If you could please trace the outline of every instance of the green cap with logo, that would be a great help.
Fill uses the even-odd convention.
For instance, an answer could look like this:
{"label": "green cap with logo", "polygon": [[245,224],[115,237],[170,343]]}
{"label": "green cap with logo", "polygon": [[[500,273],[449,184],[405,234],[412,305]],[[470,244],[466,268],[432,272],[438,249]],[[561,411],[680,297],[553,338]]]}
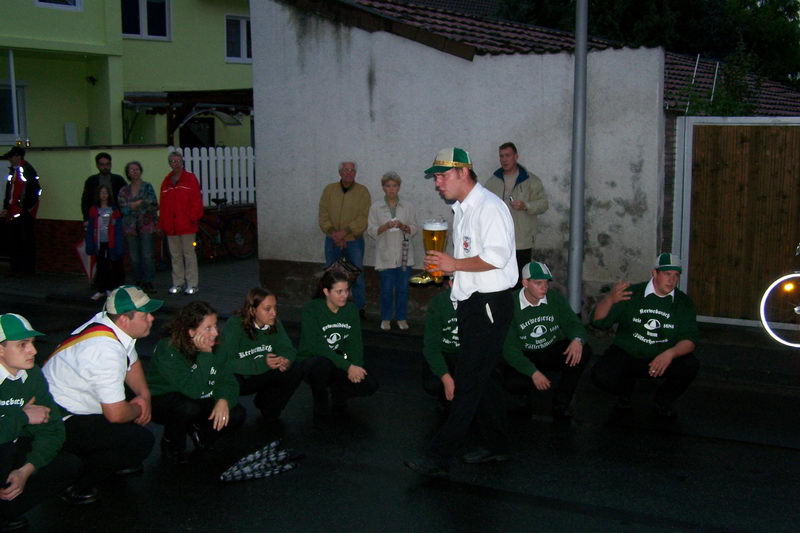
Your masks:
{"label": "green cap with logo", "polygon": [[16,341],[38,336],[45,335],[33,329],[29,321],[19,314],[7,313],[0,316],[0,343],[8,340],[12,341]]}
{"label": "green cap with logo", "polygon": [[467,151],[462,148],[446,148],[439,151],[434,161],[432,166],[425,171],[425,175],[439,173],[443,173],[453,168],[472,168],[472,162]]}
{"label": "green cap with logo", "polygon": [[543,263],[534,261],[525,265],[522,269],[522,279],[524,280],[528,279],[539,280],[552,280],[552,274],[548,267]]}
{"label": "green cap with logo", "polygon": [[674,270],[680,273],[682,272],[681,258],[678,255],[669,253],[662,253],[657,257],[654,269],[659,271]]}
{"label": "green cap with logo", "polygon": [[139,287],[128,285],[117,287],[107,298],[104,309],[107,313],[117,315],[132,311],[138,311],[147,313],[151,313],[160,308],[164,304],[163,300],[152,299]]}

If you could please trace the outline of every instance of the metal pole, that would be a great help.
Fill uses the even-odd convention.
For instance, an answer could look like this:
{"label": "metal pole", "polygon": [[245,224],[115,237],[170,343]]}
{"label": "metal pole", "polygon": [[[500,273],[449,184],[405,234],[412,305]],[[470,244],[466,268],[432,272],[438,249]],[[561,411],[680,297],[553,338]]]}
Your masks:
{"label": "metal pole", "polygon": [[572,151],[571,202],[570,207],[570,233],[568,267],[568,292],[570,305],[576,313],[580,312],[582,300],[582,269],[584,245],[584,209],[586,121],[587,50],[588,0],[578,0],[576,4],[576,13],[574,85]]}
{"label": "metal pole", "polygon": [[16,91],[15,71],[14,62],[14,55],[12,49],[8,49],[8,65],[10,85],[10,91],[12,110],[13,130],[15,139],[19,139],[20,137],[18,115]]}

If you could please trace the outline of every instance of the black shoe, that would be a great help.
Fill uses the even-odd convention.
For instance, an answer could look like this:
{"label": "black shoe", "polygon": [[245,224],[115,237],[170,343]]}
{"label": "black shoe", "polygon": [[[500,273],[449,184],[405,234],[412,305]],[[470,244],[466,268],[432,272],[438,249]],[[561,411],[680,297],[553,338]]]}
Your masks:
{"label": "black shoe", "polygon": [[449,475],[449,471],[445,468],[436,463],[433,459],[422,455],[421,457],[405,460],[404,465],[413,471],[420,474],[431,477],[445,477]]}
{"label": "black shoe", "polygon": [[672,420],[676,418],[676,413],[671,406],[664,406],[660,404],[656,403],[654,410],[655,415],[660,418],[667,420]]}
{"label": "black shoe", "polygon": [[0,522],[0,533],[4,533],[17,532],[27,530],[28,526],[28,522],[26,518],[22,517],[18,517],[13,519]]}
{"label": "black shoe", "polygon": [[73,505],[81,505],[94,503],[98,497],[97,489],[93,487],[88,489],[79,489],[74,486],[70,486],[60,494],[60,498],[67,503]]}
{"label": "black shoe", "polygon": [[161,443],[162,459],[165,459],[175,465],[183,465],[189,463],[189,457],[185,450],[186,449],[177,449],[173,447],[171,442],[164,438],[162,438]]}
{"label": "black shoe", "polygon": [[573,414],[572,409],[568,406],[556,406],[554,405],[551,412],[552,416],[554,422],[569,422],[573,418]]}
{"label": "black shoe", "polygon": [[618,411],[630,411],[632,408],[632,402],[630,398],[626,397],[620,397],[617,402],[614,406],[614,409]]}
{"label": "black shoe", "polygon": [[115,476],[126,477],[142,474],[144,469],[142,463],[138,463],[138,464],[125,468],[119,470],[115,472]]}
{"label": "black shoe", "polygon": [[510,455],[491,451],[485,448],[477,448],[469,452],[465,453],[462,457],[463,462],[470,464],[479,464],[491,462],[501,462],[508,461],[511,459]]}

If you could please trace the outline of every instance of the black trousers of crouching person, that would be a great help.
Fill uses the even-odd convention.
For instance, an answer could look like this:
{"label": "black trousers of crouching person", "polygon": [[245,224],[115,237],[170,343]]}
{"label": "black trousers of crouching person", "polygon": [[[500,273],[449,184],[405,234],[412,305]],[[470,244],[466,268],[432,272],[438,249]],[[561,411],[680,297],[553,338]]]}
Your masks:
{"label": "black trousers of crouching person", "polygon": [[[635,388],[636,379],[653,379],[649,374],[649,364],[652,359],[634,357],[616,345],[611,345],[597,362],[592,369],[592,381],[600,389],[629,401]],[[671,407],[675,400],[684,393],[695,378],[699,370],[699,360],[691,353],[673,359],[661,378],[663,382],[655,394],[655,401],[657,405],[666,408]]]}
{"label": "black trousers of crouching person", "polygon": [[72,415],[65,421],[66,435],[63,449],[79,457],[83,463],[83,474],[75,484],[76,490],[86,491],[92,488],[115,472],[138,465],[149,455],[154,443],[154,436],[148,429],[133,422],[121,423],[111,423],[101,413],[97,415]]}
{"label": "black trousers of crouching person", "polygon": [[334,403],[341,403],[352,397],[360,397],[370,396],[376,392],[379,386],[375,377],[369,371],[360,383],[353,383],[348,379],[346,371],[339,368],[328,358],[323,356],[316,356],[303,361],[305,381],[310,385],[316,411],[322,411],[328,407],[328,389],[330,389],[330,395]]}
{"label": "black trousers of crouching person", "polygon": [[[567,357],[564,352],[572,341],[568,339],[562,339],[543,349],[523,352],[524,356],[533,362],[537,369],[554,381],[550,373],[556,371],[560,373],[560,377],[554,386],[553,408],[564,409],[569,406],[581,376],[592,356],[592,349],[588,344],[584,344],[580,362],[574,366],[569,366],[566,362]],[[505,389],[511,393],[526,393],[535,387],[531,376],[524,375],[517,370],[508,365],[504,365],[504,381]]]}
{"label": "black trousers of crouching person", "polygon": [[[60,492],[73,482],[81,472],[81,462],[79,458],[67,452],[61,451],[47,464],[34,471],[27,481],[22,493],[11,501],[0,500],[0,522],[15,519],[46,499]],[[31,449],[32,439],[21,437],[14,442],[8,442],[0,445],[0,454],[7,460],[6,465],[9,469],[3,473],[0,485],[4,484],[10,471],[20,467],[26,463],[26,456]]]}
{"label": "black trousers of crouching person", "polygon": [[502,347],[513,313],[513,303],[510,289],[491,293],[473,293],[468,299],[458,302],[457,315],[460,343],[457,369],[454,377],[456,392],[446,421],[434,436],[426,452],[429,457],[442,467],[446,467],[464,441],[474,420],[484,446],[496,453],[509,452],[510,446],[501,371],[499,365],[502,355]]}
{"label": "black trousers of crouching person", "polygon": [[185,449],[187,436],[192,434],[199,439],[197,445],[205,447],[212,445],[222,434],[234,431],[244,423],[246,416],[246,410],[239,404],[229,408],[228,423],[220,432],[213,429],[213,421],[208,418],[214,407],[217,400],[213,398],[193,399],[178,392],[172,392],[153,396],[151,400],[153,421],[164,426],[164,438],[172,451],[180,451]]}
{"label": "black trousers of crouching person", "polygon": [[240,390],[240,396],[255,394],[254,401],[255,406],[259,409],[265,422],[273,422],[278,420],[283,410],[303,379],[303,365],[299,363],[293,363],[283,372],[276,369],[272,369],[257,375],[236,375]]}

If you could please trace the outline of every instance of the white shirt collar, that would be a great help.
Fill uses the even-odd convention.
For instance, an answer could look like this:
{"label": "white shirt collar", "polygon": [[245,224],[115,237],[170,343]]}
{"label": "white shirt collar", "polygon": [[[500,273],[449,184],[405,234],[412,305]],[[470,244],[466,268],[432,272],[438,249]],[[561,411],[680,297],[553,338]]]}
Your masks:
{"label": "white shirt collar", "polygon": [[522,288],[519,293],[520,309],[523,310],[529,307],[537,307],[542,304],[548,304],[546,296],[538,301],[538,303],[534,304],[530,303],[526,297],[524,293],[524,288]]}
{"label": "white shirt collar", "polygon": [[105,311],[100,311],[89,320],[74,330],[71,334],[77,334],[88,326],[93,323],[99,323],[107,326],[112,329],[123,346],[129,351],[136,341],[116,325],[108,316]]}
{"label": "white shirt collar", "polygon": [[21,379],[24,384],[27,379],[29,373],[24,369],[20,369],[16,375],[12,375],[3,365],[0,365],[0,384],[7,379],[14,381],[20,379]]}
{"label": "white shirt collar", "polygon": [[459,206],[463,210],[477,204],[480,200],[483,194],[484,187],[477,181],[473,187],[464,199],[463,202],[456,201],[453,207]]}
{"label": "white shirt collar", "polygon": [[644,297],[646,297],[650,294],[654,294],[661,298],[671,297],[674,302],[674,297],[675,289],[666,295],[662,296],[655,292],[654,285],[652,277],[646,287],[644,293]]}

